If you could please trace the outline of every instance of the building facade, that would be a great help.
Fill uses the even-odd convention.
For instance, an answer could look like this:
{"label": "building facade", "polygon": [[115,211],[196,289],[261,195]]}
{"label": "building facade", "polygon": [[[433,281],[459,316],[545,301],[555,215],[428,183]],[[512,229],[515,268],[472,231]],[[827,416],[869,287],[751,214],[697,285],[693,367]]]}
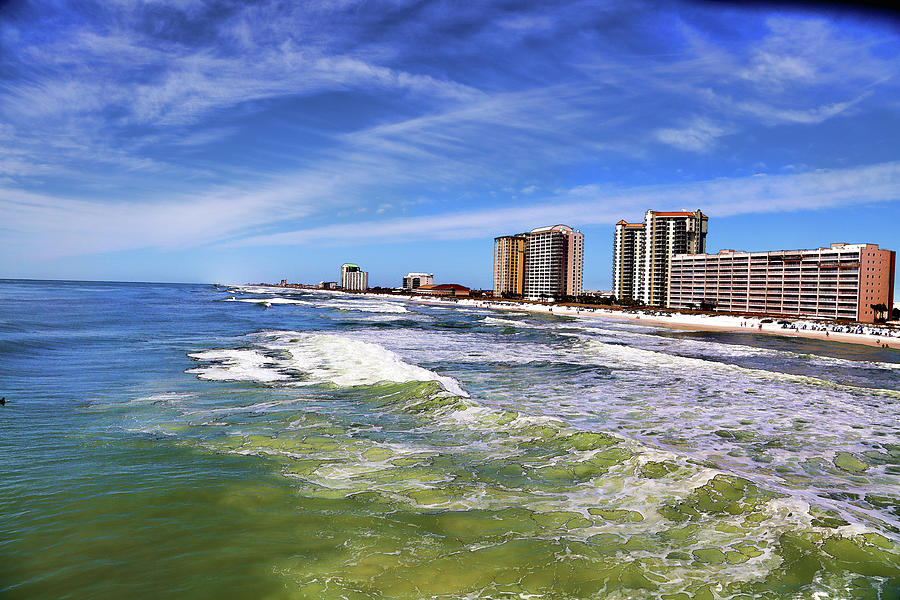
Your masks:
{"label": "building facade", "polygon": [[697,254],[682,254],[671,258],[667,306],[686,309],[699,307],[701,303],[714,304],[716,310],[727,312],[742,312],[814,318],[843,319],[872,323],[876,315],[871,305],[883,304],[888,307],[892,306],[896,256],[894,251],[880,249],[876,244],[850,244],[836,243],[827,248],[748,253],[724,250],[715,255]]}
{"label": "building facade", "polygon": [[346,263],[341,266],[341,275],[340,279],[342,289],[352,291],[366,291],[368,288],[368,272],[362,271],[360,267],[356,264],[350,263]]}
{"label": "building facade", "polygon": [[514,296],[524,296],[525,268],[525,245],[528,234],[519,234],[510,236],[502,236],[494,238],[494,267],[493,290],[495,297]]}
{"label": "building facade", "polygon": [[581,294],[583,277],[583,234],[566,225],[556,225],[534,229],[527,234],[525,241],[524,288],[524,298],[531,300],[554,300],[564,296],[575,296]]}
{"label": "building facade", "polygon": [[643,263],[644,235],[645,227],[643,223],[631,223],[621,220],[616,225],[614,237],[613,260],[613,286],[612,295],[619,299],[636,299],[640,293],[638,289],[640,283]]}
{"label": "building facade", "polygon": [[418,294],[435,296],[458,297],[467,297],[470,293],[470,288],[459,284],[451,284],[422,285],[416,290]]}
{"label": "building facade", "polygon": [[410,291],[418,288],[423,285],[433,285],[434,281],[434,275],[429,273],[408,273],[402,280],[402,288],[405,290]]}
{"label": "building facade", "polygon": [[616,224],[613,253],[613,292],[618,299],[633,299],[648,305],[664,306],[667,299],[668,271],[670,258],[678,254],[705,253],[708,217],[699,210],[692,212],[664,212],[648,210],[643,223],[628,223],[623,220]]}

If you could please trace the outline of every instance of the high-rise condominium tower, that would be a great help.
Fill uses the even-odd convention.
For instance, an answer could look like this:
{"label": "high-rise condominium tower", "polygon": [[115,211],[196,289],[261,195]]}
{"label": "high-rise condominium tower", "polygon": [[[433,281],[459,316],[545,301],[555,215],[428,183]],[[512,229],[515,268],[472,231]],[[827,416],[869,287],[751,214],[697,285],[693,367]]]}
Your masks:
{"label": "high-rise condominium tower", "polygon": [[649,305],[665,305],[667,297],[669,258],[677,254],[697,254],[705,252],[705,242],[708,229],[708,217],[699,210],[692,212],[662,212],[647,210],[644,223],[628,223],[623,220],[617,223],[614,237],[613,266],[613,294],[620,299],[634,299]]}
{"label": "high-rise condominium tower", "polygon": [[495,297],[511,296],[520,296],[524,295],[525,267],[525,246],[527,234],[520,234],[516,235],[495,237],[494,243],[494,270],[493,289]]}
{"label": "high-rise condominium tower", "polygon": [[346,263],[341,266],[341,276],[340,280],[342,289],[353,291],[366,291],[368,288],[368,272],[363,272],[357,264],[350,263]]}
{"label": "high-rise condominium tower", "polygon": [[524,295],[527,299],[536,300],[558,299],[562,296],[573,296],[581,294],[583,271],[583,234],[566,225],[557,225],[533,229],[525,239]]}

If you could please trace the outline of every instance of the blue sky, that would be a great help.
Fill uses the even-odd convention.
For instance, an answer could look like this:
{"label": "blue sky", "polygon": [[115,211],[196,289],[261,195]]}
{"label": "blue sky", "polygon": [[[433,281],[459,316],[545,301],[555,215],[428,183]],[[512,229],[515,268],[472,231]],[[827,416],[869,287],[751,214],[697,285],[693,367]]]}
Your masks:
{"label": "blue sky", "polygon": [[613,222],[640,219],[645,210],[703,209],[710,217],[708,247],[756,250],[815,247],[834,241],[869,242],[900,250],[900,24],[882,15],[810,7],[783,9],[712,2],[506,2],[364,1],[254,2],[105,0],[101,2],[12,2],[0,2],[0,277],[223,282],[335,279],[340,263],[352,261],[369,270],[371,284],[396,285],[407,271],[432,271],[438,281],[490,287],[493,236],[566,222],[585,233],[585,288],[609,288]]}

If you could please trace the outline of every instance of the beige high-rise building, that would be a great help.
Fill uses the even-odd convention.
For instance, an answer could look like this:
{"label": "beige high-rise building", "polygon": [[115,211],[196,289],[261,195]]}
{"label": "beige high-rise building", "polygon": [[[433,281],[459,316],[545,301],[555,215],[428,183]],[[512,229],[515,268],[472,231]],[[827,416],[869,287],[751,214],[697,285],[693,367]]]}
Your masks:
{"label": "beige high-rise building", "polygon": [[678,254],[705,253],[705,242],[708,229],[708,217],[699,210],[695,211],[663,212],[647,210],[644,223],[628,223],[624,220],[617,223],[614,238],[613,267],[613,294],[620,299],[633,299],[648,305],[664,305],[667,299],[668,267],[670,258]]}
{"label": "beige high-rise building", "polygon": [[346,263],[341,266],[341,277],[340,284],[342,289],[350,291],[366,291],[368,288],[368,272],[362,271],[360,267],[356,264],[350,263]]}
{"label": "beige high-rise building", "polygon": [[520,296],[524,295],[525,267],[525,246],[527,234],[516,234],[518,235],[496,237],[494,241],[494,268],[493,289],[495,297],[501,297],[505,295]]}
{"label": "beige high-rise building", "polygon": [[525,262],[524,295],[527,300],[556,300],[563,296],[575,296],[581,294],[583,275],[583,234],[566,225],[557,225],[533,229],[528,233],[525,243]]}
{"label": "beige high-rise building", "polygon": [[827,248],[765,252],[739,252],[724,250],[715,255],[689,254],[674,256],[670,262],[670,279],[667,303],[669,307],[685,309],[698,308],[702,302],[713,306],[720,311],[851,320],[872,323],[876,316],[871,306],[881,304],[889,308],[893,301],[896,255],[894,251],[881,249],[875,244],[852,244],[836,243]]}
{"label": "beige high-rise building", "polygon": [[619,299],[632,299],[636,297],[638,284],[642,273],[645,225],[641,223],[631,223],[621,220],[616,225],[614,238],[613,261],[613,285],[612,294]]}
{"label": "beige high-rise building", "polygon": [[409,291],[417,289],[423,285],[434,285],[434,275],[431,273],[417,273],[411,272],[402,278],[402,289]]}

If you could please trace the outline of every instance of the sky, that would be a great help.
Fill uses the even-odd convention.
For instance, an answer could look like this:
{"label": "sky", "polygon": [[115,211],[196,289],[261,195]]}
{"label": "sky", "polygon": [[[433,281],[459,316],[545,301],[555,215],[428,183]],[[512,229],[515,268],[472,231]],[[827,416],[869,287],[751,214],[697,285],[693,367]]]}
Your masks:
{"label": "sky", "polygon": [[585,233],[584,288],[610,289],[613,224],[619,220],[640,221],[645,210],[703,210],[709,217],[708,251],[814,248],[834,242],[869,242],[900,251],[900,20],[891,15],[823,5],[690,2],[342,0],[320,1],[114,0],[69,2],[0,0],[0,277],[185,282],[317,281],[338,279],[340,263],[354,262],[370,272],[370,285],[396,286],[408,271],[434,272],[436,281],[491,287],[493,237],[563,222]]}

